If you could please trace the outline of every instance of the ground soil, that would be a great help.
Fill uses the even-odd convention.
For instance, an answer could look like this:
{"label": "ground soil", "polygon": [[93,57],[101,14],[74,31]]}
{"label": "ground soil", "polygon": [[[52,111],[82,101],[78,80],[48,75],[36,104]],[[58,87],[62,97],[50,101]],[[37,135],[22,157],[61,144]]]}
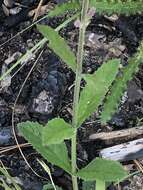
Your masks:
{"label": "ground soil", "polygon": [[[46,45],[43,49],[43,53],[27,81],[17,102],[14,120],[15,125],[22,121],[30,120],[45,123],[50,119],[59,116],[70,122],[71,120],[71,115],[73,96],[73,85],[75,74],[52,52]],[[111,58],[120,58],[123,65],[127,64],[128,57],[132,56],[135,52],[143,36],[143,16],[139,15],[124,17],[126,16],[120,16],[117,21],[113,22],[104,16],[95,15],[87,29],[86,36],[85,50],[83,72],[88,73],[92,73],[105,61]],[[107,127],[100,126],[100,113],[94,113],[82,126],[79,130],[78,139],[78,165],[81,167],[85,165],[96,156],[98,156],[99,150],[105,147],[104,145],[87,142],[89,135],[96,132],[115,130],[132,127],[138,125],[142,125],[143,105],[143,99],[142,95],[143,91],[143,68],[141,65],[140,70],[129,84],[126,92],[122,100],[118,111],[109,122]],[[23,185],[21,189],[42,190],[43,184],[47,183],[42,177],[47,178],[49,177],[43,170],[36,159],[41,157],[32,147],[28,147],[22,149],[27,160],[31,166],[42,178],[35,175],[27,165],[23,159],[18,149],[1,153],[0,158],[4,165],[9,168],[10,174],[15,177],[18,182]],[[39,53],[33,56],[11,80],[9,84],[0,89],[0,139],[0,147],[2,148],[16,144],[11,130],[12,126],[11,118],[13,106],[22,84],[31,68]],[[0,45],[0,70],[3,72],[3,65],[8,68],[17,60],[19,56],[23,54],[29,49],[34,46],[41,37],[36,27],[33,27],[2,46]],[[1,19],[0,44],[3,44],[7,40],[31,24],[31,18],[27,21],[20,21],[17,26],[9,27]],[[118,186],[110,186],[109,189],[134,190],[143,190],[143,176],[139,173],[130,178]],[[70,177],[62,170],[54,166],[50,165],[55,183],[66,190],[72,190]],[[52,96],[50,107],[52,110],[45,113],[37,110],[34,105],[33,100],[44,90],[48,91],[51,98]],[[62,29],[60,33],[68,42],[74,52],[76,52],[78,35],[78,29],[71,23],[66,28]],[[49,20],[45,19],[42,23],[47,24],[55,28],[57,26],[69,16],[66,16]],[[131,172],[138,171],[132,161],[129,163],[125,163]],[[22,137],[18,136],[19,143],[24,143],[25,141]],[[14,74],[20,66],[19,66],[11,73],[10,77]],[[9,61],[14,54],[16,54],[13,61]],[[71,145],[67,144],[68,148]]]}

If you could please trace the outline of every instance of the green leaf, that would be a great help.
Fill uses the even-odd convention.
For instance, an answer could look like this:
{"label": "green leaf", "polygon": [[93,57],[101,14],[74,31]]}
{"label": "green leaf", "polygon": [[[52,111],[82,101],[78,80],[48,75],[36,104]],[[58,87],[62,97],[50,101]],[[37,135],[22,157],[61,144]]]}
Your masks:
{"label": "green leaf", "polygon": [[69,124],[64,121],[64,120],[60,118],[55,118],[57,119],[54,119],[48,122],[48,124],[43,128],[42,133],[42,139],[43,145],[58,144],[62,142],[66,139],[70,139],[74,134],[75,133],[75,129]]}
{"label": "green leaf", "polygon": [[71,52],[70,48],[65,41],[55,30],[48,26],[42,25],[38,25],[37,27],[38,29],[43,35],[45,37],[49,40],[49,44],[47,45],[62,59],[74,72],[76,69],[76,58],[72,51]]}
{"label": "green leaf", "polygon": [[86,181],[93,181],[97,179],[106,182],[114,182],[119,180],[123,178],[129,174],[124,170],[124,169],[120,163],[116,161],[109,160],[98,158],[96,158],[84,168],[78,171],[77,176],[85,180]]}
{"label": "green leaf", "polygon": [[54,9],[49,12],[48,15],[50,17],[58,16],[65,13],[65,12],[70,11],[79,10],[80,8],[80,6],[78,2],[67,2],[60,5],[57,5]]}
{"label": "green leaf", "polygon": [[28,121],[27,122],[23,122],[18,124],[18,128],[23,135],[28,141],[30,143],[31,143],[34,148],[46,159],[53,164],[58,166],[62,168],[69,173],[71,173],[71,168],[70,161],[69,161],[67,149],[65,143],[63,142],[60,144],[49,145],[48,147],[43,146],[42,141],[42,136],[41,132],[43,128],[43,126],[36,122],[32,122]]}
{"label": "green leaf", "polygon": [[119,60],[115,59],[109,61],[108,62],[103,64],[94,74],[90,75],[91,74],[85,75],[84,76],[86,77],[84,77],[87,84],[86,85],[82,91],[81,94],[79,104],[78,126],[79,126],[94,112],[98,110],[99,105],[101,105],[104,98],[117,74],[119,66]]}
{"label": "green leaf", "polygon": [[95,7],[96,8],[96,12],[100,14],[104,14],[102,13],[109,14],[117,13],[120,14],[124,14],[129,15],[138,13],[143,12],[143,2],[141,1],[128,0],[126,1],[118,1],[114,0],[110,1],[106,0],[90,0],[90,5],[91,7]]}
{"label": "green leaf", "polygon": [[117,76],[115,81],[110,90],[110,93],[107,95],[106,100],[104,104],[102,113],[101,114],[101,122],[102,124],[106,124],[107,121],[111,119],[112,115],[116,112],[117,108],[118,108],[119,102],[123,94],[127,87],[127,82],[132,79],[133,75],[134,74],[139,70],[139,66],[142,61],[143,63],[143,43],[141,43],[136,54],[128,60],[128,65],[122,68],[120,75]]}

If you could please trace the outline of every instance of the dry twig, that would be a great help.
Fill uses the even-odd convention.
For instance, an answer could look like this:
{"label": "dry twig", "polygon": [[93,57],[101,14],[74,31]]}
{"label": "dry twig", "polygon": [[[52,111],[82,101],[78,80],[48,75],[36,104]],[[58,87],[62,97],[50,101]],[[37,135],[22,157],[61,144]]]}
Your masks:
{"label": "dry twig", "polygon": [[138,160],[134,160],[134,162],[138,169],[143,173],[143,167]]}
{"label": "dry twig", "polygon": [[43,0],[40,0],[40,1],[36,10],[35,13],[33,20],[34,23],[37,19],[39,15],[40,10],[43,3]]}

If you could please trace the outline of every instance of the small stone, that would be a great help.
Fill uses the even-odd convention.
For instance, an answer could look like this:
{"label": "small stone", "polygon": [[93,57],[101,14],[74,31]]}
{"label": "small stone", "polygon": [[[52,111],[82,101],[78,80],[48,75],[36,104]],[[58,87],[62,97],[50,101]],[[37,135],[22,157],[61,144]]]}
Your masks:
{"label": "small stone", "polygon": [[22,9],[21,7],[17,7],[10,9],[9,12],[11,15],[15,15],[19,13]]}
{"label": "small stone", "polygon": [[5,61],[5,64],[8,65],[13,62],[17,60],[21,55],[22,57],[22,53],[20,52],[15,52],[12,56],[8,57]]}
{"label": "small stone", "polygon": [[[11,76],[12,75],[8,74],[3,78],[5,79],[1,80],[0,85],[0,90],[5,90],[6,92],[8,88],[11,84]],[[2,76],[5,72],[6,74],[6,72],[8,69],[6,65],[5,64],[2,66],[2,70],[1,74]]]}
{"label": "small stone", "polygon": [[93,7],[91,7],[88,12],[89,19],[90,18],[91,18],[95,15],[96,11],[97,10]]}
{"label": "small stone", "polygon": [[27,42],[27,44],[28,48],[32,48],[34,46],[34,42],[33,44],[32,39],[28,39]]}
{"label": "small stone", "polygon": [[33,111],[37,113],[46,114],[52,113],[52,112],[54,108],[52,102],[52,100],[48,93],[49,92],[46,92],[45,90],[43,91],[39,94],[37,98],[34,98],[32,106]]}
{"label": "small stone", "polygon": [[77,19],[74,23],[74,25],[76,28],[80,28],[81,23],[79,19]]}
{"label": "small stone", "polygon": [[86,45],[89,47],[94,48],[92,47],[96,48],[100,48],[103,47],[103,43],[105,40],[105,36],[100,34],[98,34],[91,32],[93,33],[87,32],[86,37]]}
{"label": "small stone", "polygon": [[3,128],[0,132],[0,145],[8,144],[11,138],[11,132],[9,128]]}

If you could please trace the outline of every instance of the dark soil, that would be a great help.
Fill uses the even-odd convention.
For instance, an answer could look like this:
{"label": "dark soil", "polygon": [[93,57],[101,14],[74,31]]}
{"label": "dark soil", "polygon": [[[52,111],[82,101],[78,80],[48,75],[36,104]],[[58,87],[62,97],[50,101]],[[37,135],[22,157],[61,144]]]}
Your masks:
{"label": "dark soil", "polygon": [[[43,49],[43,53],[23,89],[16,106],[14,122],[16,124],[22,121],[30,120],[45,123],[52,118],[59,116],[70,122],[71,120],[71,115],[73,96],[73,84],[75,75],[46,45]],[[92,73],[105,61],[111,58],[116,57],[121,59],[123,65],[127,64],[128,57],[134,54],[143,36],[143,15],[128,16],[130,17],[121,16],[114,22],[103,16],[95,15],[87,29],[83,71],[87,73]],[[94,113],[82,126],[79,130],[78,147],[78,163],[80,168],[85,165],[97,155],[100,149],[106,147],[102,144],[88,143],[86,141],[89,135],[96,132],[116,130],[135,126],[140,124],[143,113],[143,66],[138,73],[129,84],[127,90],[122,99],[118,112],[113,117],[108,126],[101,126],[99,120],[100,116],[99,113]],[[9,168],[10,174],[15,177],[17,181],[21,184],[23,190],[42,190],[42,186],[47,182],[42,178],[48,178],[48,176],[43,170],[36,159],[42,157],[34,150],[30,146],[22,149],[27,160],[31,166],[41,177],[37,177],[26,164],[17,148],[1,154],[1,160],[5,166]],[[22,84],[31,68],[39,53],[33,56],[11,80],[9,85],[0,88],[0,147],[2,148],[16,144],[11,130],[12,126],[11,118],[13,106]],[[34,46],[41,37],[35,26],[10,41],[4,45],[0,47],[0,70],[3,71],[3,68],[8,68],[17,60],[19,56],[23,54],[29,49]],[[6,17],[0,11],[0,44],[2,44],[23,29],[30,25],[33,21],[27,15],[26,8],[22,14],[23,16],[15,17],[18,15]],[[49,165],[51,168],[54,180],[56,184],[62,187],[66,190],[72,190],[70,177],[62,170],[54,166]],[[75,53],[77,48],[78,31],[73,24],[70,24],[60,32],[67,41]],[[120,185],[122,190],[143,190],[143,176],[140,174],[131,178]],[[57,26],[69,16],[55,18],[50,20],[46,19],[41,22],[45,23],[55,28]],[[33,3],[29,5],[30,9],[36,6],[36,2],[28,1]],[[18,135],[19,143],[25,143],[24,139]],[[10,76],[12,76],[20,66],[13,70]],[[137,171],[134,166],[129,171]],[[108,189],[117,189],[114,185]],[[132,163],[125,163],[126,165],[130,164],[133,165]],[[12,61],[9,59],[13,57]]]}

